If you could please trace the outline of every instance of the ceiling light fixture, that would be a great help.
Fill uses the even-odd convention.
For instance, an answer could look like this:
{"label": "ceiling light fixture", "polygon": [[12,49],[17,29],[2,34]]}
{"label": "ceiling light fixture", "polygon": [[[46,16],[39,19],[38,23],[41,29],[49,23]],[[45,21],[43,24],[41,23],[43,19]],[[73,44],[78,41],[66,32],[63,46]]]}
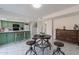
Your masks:
{"label": "ceiling light fixture", "polygon": [[39,8],[43,5],[39,4],[33,4],[31,5],[35,8]]}

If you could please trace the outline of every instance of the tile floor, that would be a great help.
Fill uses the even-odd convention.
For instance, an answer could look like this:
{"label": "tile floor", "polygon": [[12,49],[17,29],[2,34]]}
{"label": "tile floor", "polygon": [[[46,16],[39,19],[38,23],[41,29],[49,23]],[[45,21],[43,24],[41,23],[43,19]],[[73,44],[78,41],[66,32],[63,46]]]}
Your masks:
{"label": "tile floor", "polygon": [[[13,43],[12,43],[0,46],[0,55],[25,55],[26,50],[28,50],[28,46],[26,45],[26,41],[28,40],[24,40],[19,42]],[[61,49],[65,52],[66,55],[79,55],[79,46],[74,44],[66,43],[68,42],[63,42],[65,46]],[[52,43],[52,50],[47,49],[49,48],[45,49],[45,55],[51,55],[53,50],[56,48]],[[38,48],[36,48],[38,52],[38,55],[42,55],[42,53],[40,49]]]}

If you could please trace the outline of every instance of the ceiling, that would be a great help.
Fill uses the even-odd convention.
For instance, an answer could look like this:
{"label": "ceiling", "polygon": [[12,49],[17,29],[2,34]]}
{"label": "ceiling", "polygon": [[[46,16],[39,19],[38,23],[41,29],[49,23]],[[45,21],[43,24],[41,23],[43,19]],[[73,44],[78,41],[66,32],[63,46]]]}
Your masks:
{"label": "ceiling", "polygon": [[[17,15],[19,15],[32,20],[40,18],[42,18],[42,17],[52,13],[54,13],[67,8],[74,6],[76,4],[72,5],[74,4],[42,4],[42,7],[37,9],[38,8],[33,8],[31,4],[0,4],[0,9],[3,10],[7,11],[11,13],[11,12]],[[0,11],[0,13],[1,13],[1,12]],[[8,13],[7,12],[7,14],[8,14]]]}

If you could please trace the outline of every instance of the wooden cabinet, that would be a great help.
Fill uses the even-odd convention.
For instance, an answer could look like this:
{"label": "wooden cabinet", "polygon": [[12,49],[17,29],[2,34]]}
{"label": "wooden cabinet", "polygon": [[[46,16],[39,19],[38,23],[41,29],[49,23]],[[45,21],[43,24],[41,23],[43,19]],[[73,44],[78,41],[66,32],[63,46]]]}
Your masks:
{"label": "wooden cabinet", "polygon": [[56,39],[59,40],[65,41],[68,42],[74,43],[78,44],[79,42],[79,31],[77,30],[68,30],[56,29]]}
{"label": "wooden cabinet", "polygon": [[[66,34],[65,36],[66,32],[61,30],[56,30],[56,39],[65,40],[66,36]],[[60,35],[60,33],[61,33],[61,34]]]}

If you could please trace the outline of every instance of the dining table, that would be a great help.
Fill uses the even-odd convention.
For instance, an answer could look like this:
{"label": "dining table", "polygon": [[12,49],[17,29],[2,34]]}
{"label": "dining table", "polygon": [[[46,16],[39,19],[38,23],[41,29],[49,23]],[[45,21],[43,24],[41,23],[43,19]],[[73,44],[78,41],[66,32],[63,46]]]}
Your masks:
{"label": "dining table", "polygon": [[49,39],[51,39],[51,35],[45,34],[36,34],[36,36],[35,34],[33,38],[37,39],[36,40],[36,43],[35,48],[36,46],[39,47],[41,49],[43,56],[44,54],[44,52],[45,48],[50,47],[51,49],[51,42],[50,44]]}

